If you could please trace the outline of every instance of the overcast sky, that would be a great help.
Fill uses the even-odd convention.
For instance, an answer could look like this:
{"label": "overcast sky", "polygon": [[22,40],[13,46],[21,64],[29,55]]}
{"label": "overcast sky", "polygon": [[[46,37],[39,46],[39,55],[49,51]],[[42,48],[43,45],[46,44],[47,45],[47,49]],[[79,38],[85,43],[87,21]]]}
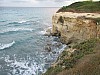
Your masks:
{"label": "overcast sky", "polygon": [[61,7],[65,5],[68,5],[74,2],[79,1],[83,1],[81,0],[0,0],[0,7],[4,6],[9,7]]}

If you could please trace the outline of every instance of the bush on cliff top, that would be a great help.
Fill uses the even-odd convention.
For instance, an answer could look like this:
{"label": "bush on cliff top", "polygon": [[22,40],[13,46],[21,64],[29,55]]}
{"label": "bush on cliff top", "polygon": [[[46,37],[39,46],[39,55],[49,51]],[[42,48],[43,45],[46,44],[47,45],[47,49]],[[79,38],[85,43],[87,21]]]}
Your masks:
{"label": "bush on cliff top", "polygon": [[98,12],[100,13],[100,1],[95,2],[89,1],[85,1],[81,2],[76,2],[68,6],[64,6],[57,11],[57,13],[60,12],[85,12],[89,13]]}

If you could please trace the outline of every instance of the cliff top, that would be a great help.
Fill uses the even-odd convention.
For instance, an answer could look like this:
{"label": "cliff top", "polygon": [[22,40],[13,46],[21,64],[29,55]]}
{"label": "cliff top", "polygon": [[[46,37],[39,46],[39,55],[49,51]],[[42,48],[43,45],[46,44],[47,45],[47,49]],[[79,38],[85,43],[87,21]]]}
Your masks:
{"label": "cliff top", "polygon": [[86,13],[100,13],[100,1],[93,2],[91,1],[84,1],[82,2],[76,2],[68,6],[64,6],[57,11],[57,13],[60,12],[80,12],[83,13],[81,12]]}
{"label": "cliff top", "polygon": [[54,14],[57,16],[61,16],[73,18],[83,17],[88,18],[100,18],[100,13],[79,13],[67,12],[61,12]]}

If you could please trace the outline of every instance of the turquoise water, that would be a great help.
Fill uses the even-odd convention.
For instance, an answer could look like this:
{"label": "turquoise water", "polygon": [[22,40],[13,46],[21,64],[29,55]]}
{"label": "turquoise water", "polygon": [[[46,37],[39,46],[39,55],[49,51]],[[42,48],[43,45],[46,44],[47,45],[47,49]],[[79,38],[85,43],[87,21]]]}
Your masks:
{"label": "turquoise water", "polygon": [[[55,46],[57,43],[57,41],[53,40],[57,37],[48,37],[43,35],[45,31],[47,28],[52,26],[52,15],[59,9],[57,8],[0,8],[0,75],[40,75],[43,73],[50,67],[51,63],[55,61],[60,53],[63,49],[65,46],[66,45],[62,45],[59,47]],[[52,51],[50,52],[46,51],[45,48],[45,47],[48,43],[53,46],[51,46]]]}

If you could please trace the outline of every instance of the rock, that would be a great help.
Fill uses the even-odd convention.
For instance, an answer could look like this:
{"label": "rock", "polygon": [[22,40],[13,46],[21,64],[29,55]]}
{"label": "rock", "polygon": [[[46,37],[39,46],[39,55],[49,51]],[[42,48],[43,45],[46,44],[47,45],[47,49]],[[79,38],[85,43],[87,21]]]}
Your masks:
{"label": "rock", "polygon": [[46,51],[50,52],[51,51],[51,47],[47,45],[46,44],[45,49]]}
{"label": "rock", "polygon": [[47,36],[51,36],[52,35],[51,31],[52,32],[51,28],[49,28],[45,31],[47,32],[43,35]]}
{"label": "rock", "polygon": [[62,44],[58,42],[52,45],[57,48],[58,47],[59,48]]}
{"label": "rock", "polygon": [[52,25],[53,23],[52,30],[52,34],[56,36],[59,36],[62,43],[68,44],[75,43],[79,43],[85,41],[83,40],[87,40],[91,38],[100,38],[100,25],[97,25],[96,21],[94,21],[94,18],[100,18],[100,14],[98,13],[79,13],[65,12],[62,12],[54,14],[54,16],[52,18]]}
{"label": "rock", "polygon": [[77,49],[69,48],[67,50],[69,58]]}
{"label": "rock", "polygon": [[56,52],[54,51],[51,53],[56,54]]}

